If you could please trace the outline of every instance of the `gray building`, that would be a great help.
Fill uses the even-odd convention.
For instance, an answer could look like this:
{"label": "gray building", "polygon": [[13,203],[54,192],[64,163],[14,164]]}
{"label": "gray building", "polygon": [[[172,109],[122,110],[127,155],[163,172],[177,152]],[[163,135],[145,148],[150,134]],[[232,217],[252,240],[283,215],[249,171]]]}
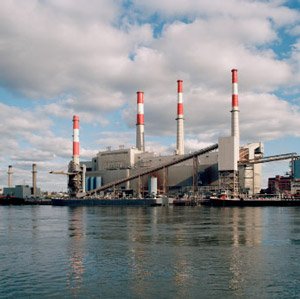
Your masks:
{"label": "gray building", "polygon": [[[4,187],[3,191],[3,195],[5,196],[9,196],[13,197],[26,199],[27,198],[31,198],[33,193],[33,188],[27,185],[17,185],[14,187]],[[40,188],[37,188],[37,196],[40,196],[41,192]]]}

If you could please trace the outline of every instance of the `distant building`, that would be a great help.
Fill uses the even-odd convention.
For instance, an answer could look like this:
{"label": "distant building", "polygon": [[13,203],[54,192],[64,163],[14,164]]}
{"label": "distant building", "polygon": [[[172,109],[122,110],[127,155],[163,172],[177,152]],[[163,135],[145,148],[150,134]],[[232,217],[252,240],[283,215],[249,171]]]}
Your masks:
{"label": "distant building", "polygon": [[[32,197],[33,192],[33,188],[27,185],[17,185],[14,187],[5,187],[3,190],[3,195],[6,196],[10,196],[20,198],[28,198]],[[37,188],[37,192],[36,190],[37,196],[40,196],[41,192],[40,188]]]}
{"label": "distant building", "polygon": [[292,170],[293,176],[295,180],[300,180],[300,161],[298,158],[297,160],[293,160],[292,163]]}
{"label": "distant building", "polygon": [[268,179],[268,193],[271,194],[275,194],[282,193],[286,192],[291,193],[292,177],[290,176],[282,176],[278,175],[276,176]]}

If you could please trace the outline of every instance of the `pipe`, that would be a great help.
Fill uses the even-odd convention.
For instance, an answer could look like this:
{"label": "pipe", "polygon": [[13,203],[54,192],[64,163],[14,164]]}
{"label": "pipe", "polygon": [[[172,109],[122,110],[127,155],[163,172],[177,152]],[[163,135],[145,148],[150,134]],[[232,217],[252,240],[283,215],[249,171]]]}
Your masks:
{"label": "pipe", "polygon": [[144,93],[140,91],[138,91],[137,94],[137,115],[136,134],[136,146],[139,150],[144,152],[145,151],[144,134]]}
{"label": "pipe", "polygon": [[86,191],[86,166],[84,163],[82,166],[82,192],[85,193]]}
{"label": "pipe", "polygon": [[32,163],[32,185],[33,189],[32,190],[32,194],[35,198],[36,195],[37,189],[37,183],[36,178],[37,170],[35,162],[33,165]]}
{"label": "pipe", "polygon": [[79,139],[79,116],[74,115],[73,118],[73,160],[74,164],[79,165],[79,144],[80,146]]}
{"label": "pipe", "polygon": [[12,165],[9,165],[8,168],[8,173],[7,171],[8,177],[8,187],[11,188],[12,188],[12,183],[13,185],[12,180],[13,171],[12,169]]}
{"label": "pipe", "polygon": [[238,80],[237,69],[233,69],[231,70],[232,74],[232,97],[231,124],[231,136],[235,136],[238,147],[239,148],[240,137],[239,126],[239,113],[238,94]]}
{"label": "pipe", "polygon": [[178,100],[177,107],[177,119],[176,117],[177,123],[177,134],[176,153],[178,155],[184,155],[184,121],[183,102],[183,96],[182,98],[183,92],[183,82],[182,80],[178,80],[177,83]]}

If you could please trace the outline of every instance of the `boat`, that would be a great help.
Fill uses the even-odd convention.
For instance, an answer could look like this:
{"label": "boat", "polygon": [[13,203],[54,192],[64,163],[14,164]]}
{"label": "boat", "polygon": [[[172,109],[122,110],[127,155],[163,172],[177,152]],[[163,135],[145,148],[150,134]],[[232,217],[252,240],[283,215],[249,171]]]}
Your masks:
{"label": "boat", "polygon": [[113,199],[106,199],[92,198],[82,199],[72,198],[68,198],[60,199],[62,198],[58,198],[56,199],[52,199],[50,203],[54,206],[145,206],[154,206],[158,205],[156,199],[151,198],[143,199],[136,198],[130,199],[125,198]]}
{"label": "boat", "polygon": [[287,198],[273,197],[269,198],[263,197],[252,198],[236,197],[230,198],[226,191],[221,191],[218,196],[214,196],[208,197],[201,201],[201,205],[210,206],[234,206],[238,207],[257,206],[300,206],[300,198]]}
{"label": "boat", "polygon": [[300,206],[300,200],[298,199],[291,199],[293,198],[285,199],[268,199],[264,198],[252,199],[238,199],[240,198],[226,199],[225,200],[213,198],[208,200],[203,200],[200,205],[211,206],[224,206],[222,207],[229,206],[243,207],[252,206]]}
{"label": "boat", "polygon": [[0,199],[0,205],[23,205],[25,204],[25,200],[24,198],[20,198],[12,196],[1,196]]}

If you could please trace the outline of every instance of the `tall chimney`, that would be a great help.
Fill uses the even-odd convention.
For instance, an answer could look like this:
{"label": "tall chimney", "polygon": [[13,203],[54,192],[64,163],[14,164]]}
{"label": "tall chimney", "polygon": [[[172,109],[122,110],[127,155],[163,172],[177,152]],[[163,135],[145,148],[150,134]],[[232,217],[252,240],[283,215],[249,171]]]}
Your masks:
{"label": "tall chimney", "polygon": [[182,95],[183,91],[183,82],[182,80],[178,80],[177,83],[178,98],[177,111],[177,119],[176,117],[177,123],[177,137],[176,154],[179,155],[184,155],[184,120],[183,103],[183,99]]}
{"label": "tall chimney", "polygon": [[79,165],[79,116],[74,115],[73,118],[73,160],[74,164]]}
{"label": "tall chimney", "polygon": [[8,177],[8,187],[11,188],[12,186],[12,176],[13,174],[12,165],[9,165],[8,168],[8,173],[7,171]]}
{"label": "tall chimney", "polygon": [[236,138],[237,144],[239,149],[240,134],[239,131],[239,113],[238,94],[238,80],[237,69],[233,69],[231,70],[232,74],[232,109],[231,114],[232,112],[231,119],[232,123],[231,124],[231,136],[235,136]]}
{"label": "tall chimney", "polygon": [[145,151],[144,134],[144,93],[140,91],[138,91],[137,94],[137,115],[136,134],[136,146],[139,150],[144,152]]}
{"label": "tall chimney", "polygon": [[37,186],[36,178],[37,170],[35,162],[33,165],[32,163],[32,185],[33,189],[32,194],[34,196],[36,196]]}

